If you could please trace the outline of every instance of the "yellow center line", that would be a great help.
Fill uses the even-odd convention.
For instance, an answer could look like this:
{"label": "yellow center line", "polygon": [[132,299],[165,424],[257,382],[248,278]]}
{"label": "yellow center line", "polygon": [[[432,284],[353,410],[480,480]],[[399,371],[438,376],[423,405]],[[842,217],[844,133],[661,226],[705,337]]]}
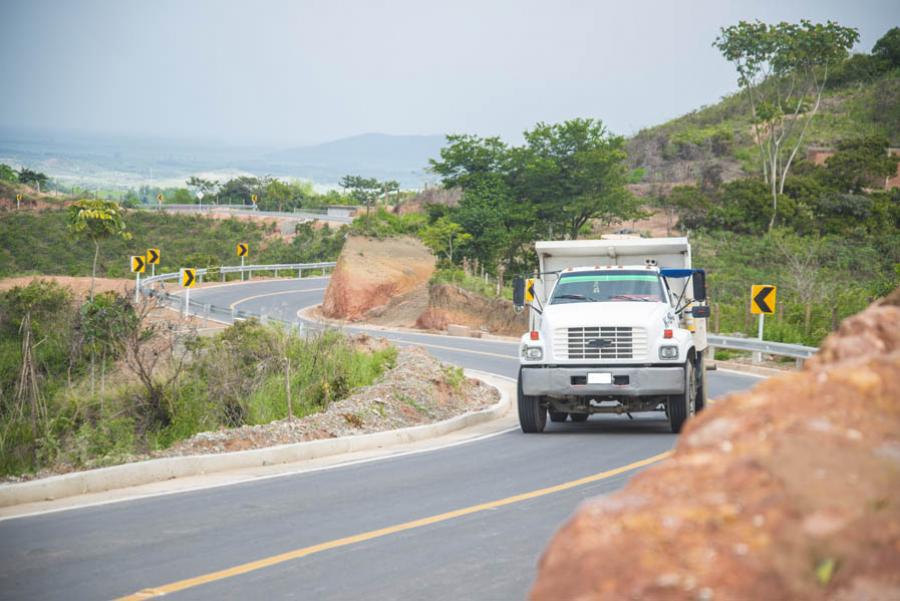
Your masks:
{"label": "yellow center line", "polygon": [[297,549],[199,576],[163,585],[143,589],[133,594],[121,598],[117,601],[137,601],[165,595],[258,570],[325,551],[358,543],[426,526],[564,491],[606,479],[661,461],[671,455],[671,450],[629,464],[575,480],[544,488],[407,522]]}
{"label": "yellow center line", "polygon": [[239,304],[260,298],[278,295],[311,292],[323,291],[327,288],[313,288],[315,289],[293,290],[282,291],[259,294],[242,298],[230,304],[228,308],[233,309]]}

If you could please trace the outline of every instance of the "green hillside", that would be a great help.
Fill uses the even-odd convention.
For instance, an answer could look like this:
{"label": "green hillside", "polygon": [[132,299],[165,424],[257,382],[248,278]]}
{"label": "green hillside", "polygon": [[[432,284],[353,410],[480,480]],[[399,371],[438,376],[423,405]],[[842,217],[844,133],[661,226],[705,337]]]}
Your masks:
{"label": "green hillside", "polygon": [[[712,105],[706,106],[660,125],[642,130],[627,142],[631,168],[644,168],[646,182],[682,182],[696,180],[704,167],[714,164],[721,168],[723,179],[728,180],[759,172],[758,155],[752,136],[751,116],[746,95],[735,93]],[[804,146],[833,146],[844,140],[873,135],[884,137],[894,146],[900,146],[900,68],[871,67],[872,55],[854,55],[832,73],[819,110],[806,133]]]}

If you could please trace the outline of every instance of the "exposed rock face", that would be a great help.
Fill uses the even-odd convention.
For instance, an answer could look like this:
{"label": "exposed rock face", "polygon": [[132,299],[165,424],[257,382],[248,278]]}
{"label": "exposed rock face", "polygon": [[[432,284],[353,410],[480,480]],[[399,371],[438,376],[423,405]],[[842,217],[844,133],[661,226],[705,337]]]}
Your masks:
{"label": "exposed rock face", "polygon": [[368,312],[388,304],[392,298],[410,293],[415,288],[425,286],[435,269],[435,259],[427,248],[418,240],[410,237],[379,240],[362,237],[351,237],[346,241],[325,294],[322,309],[324,315],[331,318],[354,320],[363,319]]}
{"label": "exposed rock face", "polygon": [[421,213],[425,211],[425,206],[429,204],[445,205],[451,207],[457,206],[462,196],[462,191],[458,188],[449,189],[439,188],[429,188],[421,192],[415,196],[395,206],[394,211],[397,214]]}
{"label": "exposed rock face", "polygon": [[848,319],[824,342],[820,356],[802,371],[767,381],[748,392],[729,396],[689,422],[671,459],[636,476],[620,493],[587,502],[555,536],[542,559],[532,599],[900,599],[900,307],[886,301]]}
{"label": "exposed rock face", "polygon": [[416,327],[427,329],[445,330],[451,323],[468,326],[475,330],[483,328],[494,334],[516,336],[523,334],[528,328],[527,312],[515,313],[511,302],[501,299],[489,299],[452,285],[441,284],[430,286],[428,307],[416,321]]}

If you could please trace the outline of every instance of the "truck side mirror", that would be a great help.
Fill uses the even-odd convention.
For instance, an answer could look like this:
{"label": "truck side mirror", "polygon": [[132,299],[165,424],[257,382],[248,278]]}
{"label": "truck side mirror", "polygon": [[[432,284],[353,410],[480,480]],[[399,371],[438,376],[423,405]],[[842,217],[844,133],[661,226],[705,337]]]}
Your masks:
{"label": "truck side mirror", "polygon": [[525,304],[525,280],[520,276],[514,277],[513,286],[513,303],[516,308],[524,308]]}
{"label": "truck side mirror", "polygon": [[695,270],[692,276],[693,288],[693,299],[697,301],[706,301],[707,295],[705,277],[705,270]]}

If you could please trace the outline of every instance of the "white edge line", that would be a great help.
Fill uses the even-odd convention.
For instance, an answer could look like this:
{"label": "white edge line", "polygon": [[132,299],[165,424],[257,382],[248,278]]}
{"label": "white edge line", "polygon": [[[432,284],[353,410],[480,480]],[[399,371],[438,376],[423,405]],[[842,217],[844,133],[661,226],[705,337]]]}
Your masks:
{"label": "white edge line", "polygon": [[[767,379],[772,376],[763,375],[749,372],[745,372],[732,369],[725,368],[721,368],[717,367],[717,369],[712,371],[720,371],[736,375],[752,377],[760,379]],[[785,372],[788,373],[793,373],[791,372]]]}
{"label": "white edge line", "polygon": [[42,515],[135,501],[179,494],[184,494],[242,484],[292,476],[307,474],[403,457],[418,454],[442,450],[491,438],[520,429],[518,425],[506,429],[443,445],[424,449],[418,449],[381,456],[349,461],[326,466],[307,468],[265,475],[249,476],[233,481],[216,483],[178,490],[164,491],[104,501],[99,501],[81,505],[43,510],[30,513],[12,516],[0,517],[0,522]]}
{"label": "white edge line", "polygon": [[[512,427],[466,439],[428,448],[412,450],[311,468],[305,468],[265,475],[252,475],[236,480],[228,482],[222,482],[183,489],[158,492],[89,503],[75,506],[41,510],[29,513],[11,516],[0,517],[0,522],[43,515],[148,499],[179,494],[184,494],[242,484],[313,473],[404,457],[424,453],[438,451],[484,440],[514,431],[519,430],[519,426]],[[489,375],[515,383],[514,379],[496,374]]]}

